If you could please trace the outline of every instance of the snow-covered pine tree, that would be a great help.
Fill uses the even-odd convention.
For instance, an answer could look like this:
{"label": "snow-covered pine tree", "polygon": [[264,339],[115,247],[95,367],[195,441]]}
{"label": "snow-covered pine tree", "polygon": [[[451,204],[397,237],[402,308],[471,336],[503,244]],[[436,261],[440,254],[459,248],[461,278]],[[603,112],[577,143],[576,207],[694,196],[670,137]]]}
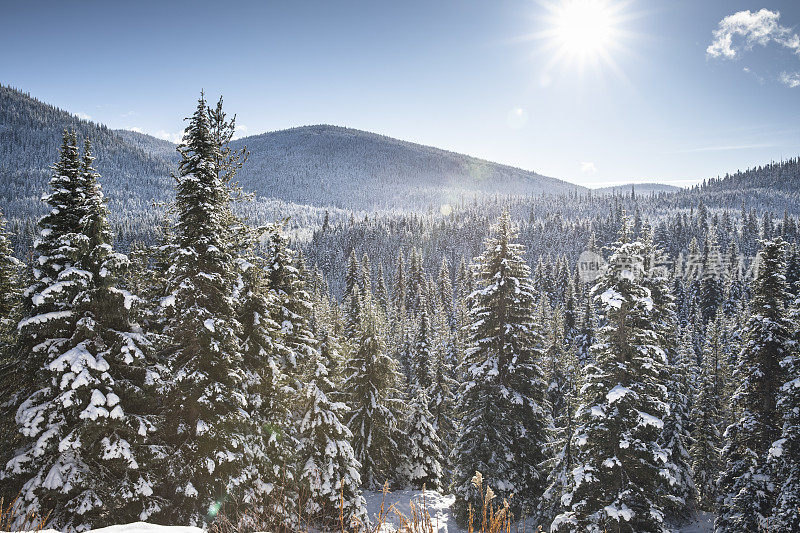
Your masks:
{"label": "snow-covered pine tree", "polygon": [[435,374],[435,357],[431,337],[432,337],[431,324],[427,310],[427,306],[424,303],[424,297],[422,297],[423,301],[418,318],[419,326],[411,354],[410,363],[410,369],[411,385],[415,387],[420,387],[427,390],[432,385]]}
{"label": "snow-covered pine tree", "polygon": [[398,441],[398,426],[402,404],[397,386],[403,379],[397,370],[395,361],[386,352],[386,348],[380,332],[379,316],[374,304],[369,298],[363,301],[361,317],[354,350],[347,364],[344,385],[350,411],[347,425],[353,435],[353,447],[357,459],[361,464],[361,480],[366,487],[373,488],[381,486],[385,481],[393,479],[396,469],[401,464],[401,451]]}
{"label": "snow-covered pine tree", "polygon": [[595,340],[596,321],[594,303],[590,294],[586,294],[584,301],[579,329],[574,340],[575,354],[577,361],[577,367],[580,371],[580,374],[583,375],[582,369],[593,360],[591,348]]}
{"label": "snow-covered pine tree", "polygon": [[413,386],[410,401],[407,407],[406,434],[405,467],[406,471],[403,475],[415,489],[425,488],[436,490],[441,486],[443,456],[440,436],[434,424],[434,419],[428,407],[429,403],[428,395],[423,387]]}
{"label": "snow-covered pine tree", "polygon": [[[36,274],[30,316],[20,322],[21,347],[34,346],[27,354],[31,361],[44,363],[30,382],[33,391],[19,407],[16,420],[24,442],[7,466],[9,472],[22,480],[22,504],[26,512],[48,513],[51,526],[76,531],[122,522],[144,520],[160,510],[164,500],[153,495],[157,477],[152,461],[159,453],[153,395],[156,377],[144,352],[150,348],[138,325],[131,322],[131,310],[135,298],[116,284],[129,263],[126,256],[113,252],[105,202],[92,163],[91,146],[87,140],[83,159],[76,169],[75,134],[68,134],[51,185],[55,192],[46,198],[53,210],[41,220],[38,252],[54,251],[52,238],[57,228],[60,258],[69,261],[60,268],[47,264],[55,258],[38,254],[38,264],[44,268]],[[73,331],[51,331],[48,317],[64,325],[73,321]],[[50,333],[69,335],[59,338],[42,336]],[[63,302],[62,289],[73,298]],[[36,353],[42,345],[48,348],[44,354]],[[44,311],[55,306],[59,311]]]}
{"label": "snow-covered pine tree", "polygon": [[688,520],[694,511],[697,498],[693,480],[692,463],[688,448],[691,440],[689,424],[689,372],[692,361],[683,359],[677,347],[675,333],[679,329],[675,301],[670,288],[669,271],[666,267],[667,260],[663,251],[655,242],[655,235],[649,223],[643,222],[641,231],[644,247],[644,270],[643,285],[649,290],[652,303],[650,323],[657,337],[657,345],[665,354],[666,364],[661,366],[663,374],[660,381],[666,385],[669,409],[660,443],[669,456],[666,468],[668,475],[664,478],[661,490],[663,507],[672,522],[678,523]]}
{"label": "snow-covered pine tree", "polygon": [[[693,460],[692,464],[695,484],[698,494],[698,505],[701,510],[712,511],[716,505],[716,483],[720,468],[719,449],[721,442],[719,427],[720,400],[715,393],[714,384],[714,363],[717,359],[716,353],[720,350],[720,338],[717,321],[709,324],[702,364],[696,369],[699,373],[694,379],[696,387],[691,413],[691,418],[693,426],[691,447],[690,452]],[[695,357],[692,346],[691,333],[687,326],[683,334],[682,357]]]}
{"label": "snow-covered pine tree", "polygon": [[317,342],[311,329],[312,307],[310,297],[306,289],[306,283],[303,275],[299,269],[295,251],[288,247],[288,239],[279,227],[270,234],[268,255],[269,271],[269,287],[276,297],[276,303],[273,307],[272,319],[280,326],[282,343],[288,350],[288,357],[284,362],[286,375],[295,376],[293,386],[298,392],[302,386],[297,380],[299,371],[307,367],[308,363],[315,355]]}
{"label": "snow-covered pine tree", "polygon": [[601,532],[609,528],[620,531],[665,532],[664,517],[659,500],[660,478],[666,474],[667,454],[659,443],[665,417],[669,412],[666,388],[662,382],[665,353],[658,344],[659,336],[653,329],[654,304],[651,293],[642,283],[645,247],[641,242],[630,242],[630,230],[625,222],[618,241],[612,245],[608,267],[591,291],[601,308],[605,324],[597,333],[597,340],[592,349],[595,362],[585,367],[578,411],[578,423],[573,440],[577,454],[569,491],[562,496],[563,511],[552,524],[552,531]]}
{"label": "snow-covered pine tree", "polygon": [[[1,384],[3,416],[4,435],[12,434],[7,441],[2,458],[7,460],[18,454],[27,453],[25,449],[16,450],[23,444],[15,415],[23,402],[36,402],[35,396],[42,387],[42,371],[49,363],[52,354],[58,354],[75,328],[76,318],[73,302],[78,293],[85,288],[86,281],[78,264],[85,251],[82,221],[86,213],[85,187],[81,177],[81,162],[75,133],[64,131],[58,160],[52,168],[53,173],[50,182],[50,193],[43,197],[51,210],[38,221],[39,233],[33,244],[33,263],[31,284],[23,291],[27,312],[18,325],[18,339],[13,351],[13,357],[3,368]],[[3,481],[4,493],[13,498],[26,480],[20,467],[11,467],[4,461]],[[29,506],[36,505],[35,493],[22,503]]]}
{"label": "snow-covered pine tree", "polygon": [[561,334],[560,328],[551,327],[550,344],[546,357],[549,368],[549,387],[548,391],[551,401],[554,422],[548,447],[548,472],[547,485],[537,509],[536,515],[540,524],[550,524],[561,509],[561,496],[567,491],[575,458],[572,439],[575,428],[575,411],[577,394],[579,390],[578,378],[580,371],[575,345],[561,346]]}
{"label": "snow-covered pine tree", "polygon": [[800,531],[800,356],[798,356],[798,325],[800,318],[800,300],[795,299],[791,307],[790,318],[795,327],[793,332],[795,344],[791,352],[786,355],[781,362],[786,378],[779,392],[778,408],[784,418],[780,439],[773,443],[769,452],[775,478],[777,497],[769,525],[775,531]]}
{"label": "snow-covered pine tree", "polygon": [[371,262],[367,253],[365,252],[362,257],[358,283],[362,294],[372,293],[372,271]]}
{"label": "snow-covered pine tree", "polygon": [[22,264],[14,257],[11,247],[9,234],[6,228],[6,220],[0,211],[0,366],[5,362],[6,348],[13,343],[22,303],[21,274]]}
{"label": "snow-covered pine tree", "polygon": [[401,248],[398,250],[396,262],[396,267],[392,293],[393,297],[393,305],[394,311],[393,315],[397,320],[399,317],[399,313],[407,309],[406,304],[407,292],[408,290],[406,277],[404,256]]}
{"label": "snow-covered pine tree", "polygon": [[438,296],[438,303],[444,315],[445,322],[451,331],[455,328],[455,313],[453,301],[453,289],[449,265],[445,256],[442,261],[438,274],[437,292]]}
{"label": "snow-covered pine tree", "polygon": [[244,389],[245,375],[239,340],[241,333],[232,295],[236,276],[235,259],[236,246],[231,229],[230,193],[223,169],[217,166],[222,157],[217,135],[212,134],[208,107],[202,94],[178,149],[182,157],[177,178],[176,211],[176,242],[168,272],[168,295],[164,302],[175,310],[164,331],[166,341],[162,351],[172,378],[166,397],[166,418],[164,429],[172,451],[165,473],[170,482],[171,506],[163,517],[177,523],[199,524],[214,518],[223,500],[234,494],[246,481],[256,452],[249,445],[249,424],[246,413],[247,399]]}
{"label": "snow-covered pine tree", "polygon": [[[0,451],[0,467],[5,465],[14,449],[18,434],[15,421],[15,409],[16,403],[14,394],[18,385],[15,381],[15,359],[11,349],[16,344],[17,324],[21,318],[22,304],[21,263],[13,256],[4,218],[0,212],[0,392],[0,441],[5,444]],[[0,468],[0,481],[2,479],[2,468]],[[9,499],[15,495],[9,494]]]}
{"label": "snow-covered pine tree", "polygon": [[707,232],[702,258],[702,272],[697,295],[704,323],[714,319],[717,309],[723,303],[724,287],[723,280],[725,272],[724,260],[717,244],[716,232],[713,228]]}
{"label": "snow-covered pine tree", "polygon": [[237,315],[240,325],[240,349],[243,360],[242,367],[245,377],[243,388],[246,394],[246,405],[249,445],[256,455],[256,460],[249,465],[251,481],[243,488],[242,499],[247,503],[262,511],[272,491],[293,479],[291,459],[297,444],[290,429],[294,425],[290,408],[293,392],[290,386],[290,379],[285,372],[285,362],[290,356],[289,350],[282,342],[279,325],[271,318],[273,307],[277,304],[275,294],[270,290],[268,280],[268,265],[265,259],[252,254],[246,256],[239,261],[238,269],[241,277],[237,300]]}
{"label": "snow-covered pine tree", "polygon": [[389,300],[389,296],[384,273],[383,264],[379,262],[378,267],[377,279],[375,293],[375,298],[381,312],[388,316],[390,312]]}
{"label": "snow-covered pine tree", "polygon": [[779,237],[771,241],[763,241],[759,256],[759,265],[751,290],[750,315],[745,330],[745,339],[734,374],[734,381],[739,384],[733,397],[733,406],[738,418],[726,429],[722,458],[725,464],[719,483],[719,514],[715,523],[716,533],[728,533],[768,529],[775,496],[775,481],[772,477],[767,459],[770,447],[780,436],[781,420],[777,406],[778,390],[785,382],[780,362],[793,351],[792,329],[784,305],[787,290],[785,278],[785,244]]}
{"label": "snow-covered pine tree", "polygon": [[[450,480],[450,474],[452,473],[450,452],[457,435],[457,428],[455,418],[456,392],[459,386],[454,377],[454,369],[446,350],[437,350],[436,355],[436,363],[434,380],[430,392],[430,400],[429,407],[432,417],[433,428],[441,443],[443,479],[442,485],[447,486]],[[450,342],[455,343],[457,339],[453,335]],[[448,345],[445,349],[457,349],[453,346]]]}
{"label": "snow-covered pine tree", "polygon": [[326,337],[325,350],[314,354],[311,363],[311,375],[303,388],[300,401],[302,405],[299,431],[298,468],[301,492],[307,496],[306,508],[302,510],[303,516],[308,516],[326,526],[330,527],[342,519],[346,528],[354,521],[365,524],[367,518],[364,500],[360,491],[361,478],[360,473],[361,465],[356,458],[351,444],[352,434],[342,421],[348,410],[345,404],[332,400],[330,396],[337,389],[329,378],[329,372],[324,356],[332,356],[330,337]]}
{"label": "snow-covered pine tree", "polygon": [[515,242],[516,232],[507,213],[503,213],[486,242],[484,254],[475,260],[479,288],[470,297],[470,321],[464,367],[465,382],[461,385],[458,411],[462,418],[461,429],[453,452],[456,500],[454,511],[459,521],[466,522],[470,505],[478,509],[479,502],[470,500],[472,478],[476,471],[481,471],[501,499],[514,493],[512,504],[516,510],[533,508],[543,492],[547,474],[542,469],[548,431],[552,424],[546,399],[546,386],[541,368],[543,340],[534,316],[536,297],[530,277],[530,269],[524,259],[524,247]]}

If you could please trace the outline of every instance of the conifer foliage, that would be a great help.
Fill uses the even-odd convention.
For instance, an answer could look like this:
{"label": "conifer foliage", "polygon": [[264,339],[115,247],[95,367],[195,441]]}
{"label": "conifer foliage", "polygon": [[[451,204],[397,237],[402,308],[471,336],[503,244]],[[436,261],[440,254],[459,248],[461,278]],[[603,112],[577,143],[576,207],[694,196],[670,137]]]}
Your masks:
{"label": "conifer foliage", "polygon": [[541,369],[543,340],[533,317],[536,298],[530,278],[530,269],[523,257],[524,248],[513,241],[516,235],[508,213],[502,215],[491,236],[486,242],[484,254],[476,260],[477,289],[470,297],[470,321],[464,367],[465,381],[461,386],[458,410],[462,416],[462,425],[454,451],[455,468],[456,513],[460,519],[466,521],[469,507],[480,508],[480,501],[470,501],[471,481],[476,471],[482,472],[501,498],[515,494],[513,502],[519,510],[525,501],[533,505],[544,490],[546,474],[540,470],[544,455],[544,446],[551,423],[545,397],[546,387]]}
{"label": "conifer foliage", "polygon": [[123,521],[144,520],[160,509],[161,499],[153,497],[155,480],[151,464],[155,450],[156,420],[149,411],[148,398],[158,377],[147,367],[148,342],[131,318],[134,297],[119,287],[119,278],[127,266],[127,256],[113,252],[104,201],[92,163],[91,147],[87,141],[82,161],[74,134],[66,133],[51,185],[53,192],[46,199],[52,211],[41,220],[33,285],[28,290],[31,306],[30,314],[20,322],[20,349],[24,363],[22,398],[15,420],[24,442],[8,464],[6,474],[21,480],[24,509],[29,512],[52,512],[51,523],[59,528],[82,529]]}
{"label": "conifer foliage", "polygon": [[584,367],[584,383],[581,389],[577,428],[574,437],[577,454],[570,490],[562,498],[563,510],[553,523],[553,531],[581,531],[600,532],[606,530],[648,532],[666,531],[658,496],[661,475],[666,473],[667,454],[659,443],[668,410],[666,388],[661,382],[665,353],[658,345],[658,335],[653,329],[653,302],[651,291],[642,284],[645,248],[641,242],[630,242],[630,232],[624,227],[619,240],[613,245],[608,267],[592,290],[595,300],[601,308],[604,324],[597,333],[597,341],[591,348],[595,362]]}
{"label": "conifer foliage", "polygon": [[220,167],[222,148],[211,128],[211,121],[205,99],[201,97],[185,131],[183,142],[179,147],[182,159],[177,178],[176,208],[177,212],[176,245],[167,274],[169,293],[167,301],[174,306],[174,315],[165,329],[167,344],[163,349],[172,379],[166,399],[166,435],[172,450],[168,468],[174,502],[171,508],[171,518],[179,523],[200,524],[211,518],[227,496],[247,480],[243,473],[249,471],[254,452],[248,444],[246,407],[247,399],[243,389],[245,375],[240,347],[240,326],[235,311],[232,295],[236,269],[230,222],[230,191],[224,168]]}
{"label": "conifer foliage", "polygon": [[768,453],[772,443],[779,439],[782,424],[777,405],[779,388],[785,383],[781,362],[792,353],[791,325],[788,320],[784,304],[788,299],[785,275],[785,243],[779,239],[763,242],[759,257],[758,271],[751,288],[752,294],[750,316],[745,329],[745,339],[734,374],[734,381],[739,383],[733,398],[737,418],[726,430],[726,444],[722,453],[725,464],[720,480],[720,513],[715,524],[717,533],[768,529],[775,496],[775,484],[768,461]]}
{"label": "conifer foliage", "polygon": [[[361,319],[358,327],[355,348],[345,370],[345,390],[350,411],[347,425],[353,435],[353,446],[357,459],[361,465],[361,479],[366,487],[373,488],[381,486],[388,480],[393,480],[402,461],[398,428],[401,404],[398,387],[403,379],[396,369],[396,362],[388,355],[381,334],[378,314],[374,303],[368,298],[363,301]],[[357,288],[353,294],[359,294]]]}
{"label": "conifer foliage", "polygon": [[793,337],[795,343],[792,350],[780,361],[786,377],[779,392],[778,407],[783,416],[783,423],[780,437],[771,447],[769,452],[775,478],[777,496],[770,526],[776,531],[800,531],[800,468],[800,359],[797,342],[798,322],[800,315],[799,301],[795,300],[791,310],[792,323],[794,324]]}
{"label": "conifer foliage", "polygon": [[[312,366],[311,375],[302,392],[303,412],[299,429],[299,473],[300,482],[308,495],[307,512],[312,516],[320,516],[325,523],[331,524],[342,514],[346,525],[355,521],[364,524],[366,520],[365,502],[360,492],[360,465],[350,443],[352,435],[342,420],[347,411],[345,404],[331,400],[330,395],[335,392],[335,387],[329,376],[328,364],[318,351],[311,362]],[[328,351],[330,357],[335,355]]]}

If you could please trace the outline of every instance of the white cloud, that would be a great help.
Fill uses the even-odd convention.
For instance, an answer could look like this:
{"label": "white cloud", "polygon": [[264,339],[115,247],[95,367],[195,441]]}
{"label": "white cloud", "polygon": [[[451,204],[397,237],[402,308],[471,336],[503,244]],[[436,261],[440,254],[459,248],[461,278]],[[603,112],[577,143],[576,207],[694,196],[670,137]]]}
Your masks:
{"label": "white cloud", "polygon": [[132,110],[129,111],[124,113],[123,113],[119,116],[124,117],[128,117],[132,116],[136,114],[136,112]]}
{"label": "white cloud", "polygon": [[592,162],[582,162],[581,165],[581,173],[595,174],[597,171],[596,165]]}
{"label": "white cloud", "polygon": [[248,129],[247,125],[237,123],[235,129],[233,137],[233,139],[238,139],[247,135]]}
{"label": "white cloud", "polygon": [[182,133],[170,133],[163,130],[158,130],[154,135],[155,137],[177,144],[181,142],[182,138]]}
{"label": "white cloud", "polygon": [[[706,49],[707,54],[712,57],[721,57],[725,59],[732,59],[738,56],[742,50],[751,50],[755,44],[766,46],[772,42],[787,48],[800,55],[800,36],[790,28],[779,24],[780,12],[762,9],[755,13],[748,10],[737,12],[722,19],[713,33],[714,40]],[[734,37],[741,37],[744,43],[734,43]]]}
{"label": "white cloud", "polygon": [[138,133],[144,133],[144,131],[142,128],[136,127],[128,127],[127,130],[132,131]]}
{"label": "white cloud", "polygon": [[85,113],[79,112],[74,115],[83,120],[91,120],[91,116]]}
{"label": "white cloud", "polygon": [[779,79],[782,83],[788,87],[793,88],[800,87],[800,72],[781,72]]}
{"label": "white cloud", "polygon": [[764,85],[765,81],[764,77],[760,75],[755,72],[749,67],[746,66],[742,68],[743,72],[752,76],[759,84]]}

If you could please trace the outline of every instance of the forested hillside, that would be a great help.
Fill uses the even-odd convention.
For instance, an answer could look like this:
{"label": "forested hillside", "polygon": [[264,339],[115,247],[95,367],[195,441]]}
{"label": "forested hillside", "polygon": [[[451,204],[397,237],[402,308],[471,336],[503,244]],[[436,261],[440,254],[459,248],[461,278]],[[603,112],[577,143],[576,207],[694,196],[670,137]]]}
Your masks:
{"label": "forested hillside", "polygon": [[272,195],[286,200],[321,206],[330,205],[361,211],[396,209],[426,211],[447,203],[453,204],[491,195],[511,195],[538,196],[545,192],[556,195],[574,191],[586,191],[583,187],[515,168],[459,154],[353,129],[324,125],[302,127],[243,138],[232,143],[236,147],[246,146],[251,153],[249,163],[239,178],[247,189],[257,191],[270,190]]}
{"label": "forested hillside", "polygon": [[[0,220],[0,490],[17,508],[16,528],[30,515],[68,532],[139,520],[247,531],[364,530],[369,519],[362,491],[380,489],[438,490],[455,496],[451,511],[461,526],[483,527],[474,509],[489,509],[505,523],[523,520],[556,533],[611,530],[667,533],[706,512],[715,515],[717,533],[800,529],[798,471],[800,230],[791,192],[774,198],[780,212],[747,204],[727,209],[710,186],[674,193],[596,195],[586,191],[534,196],[480,196],[448,202],[427,213],[353,211],[293,204],[309,218],[260,225],[281,210],[265,211],[272,200],[239,202],[238,177],[249,163],[224,114],[201,97],[184,133],[170,206],[152,206],[150,242],[134,241],[123,254],[110,221],[136,224],[135,211],[108,208],[101,188],[109,181],[94,166],[92,127],[62,132],[29,255],[15,257],[4,218]],[[147,138],[127,134],[126,155],[168,148]]]}

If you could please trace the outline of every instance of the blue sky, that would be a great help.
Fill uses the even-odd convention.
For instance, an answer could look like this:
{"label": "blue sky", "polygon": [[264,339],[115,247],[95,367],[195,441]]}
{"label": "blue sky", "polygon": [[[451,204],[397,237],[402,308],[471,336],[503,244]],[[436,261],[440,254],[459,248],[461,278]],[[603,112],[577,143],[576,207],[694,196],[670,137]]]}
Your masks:
{"label": "blue sky", "polygon": [[[166,137],[175,137],[203,87],[209,96],[224,95],[228,112],[237,114],[244,135],[310,124],[327,123],[362,129],[482,157],[591,186],[632,181],[654,181],[685,184],[778,159],[797,156],[800,148],[800,29],[800,2],[759,0],[536,0],[336,1],[181,2],[35,1],[0,0],[0,81],[31,93],[40,99],[114,128],[133,128]],[[605,58],[585,63],[557,54],[564,2],[604,3],[613,34],[599,50]]]}

